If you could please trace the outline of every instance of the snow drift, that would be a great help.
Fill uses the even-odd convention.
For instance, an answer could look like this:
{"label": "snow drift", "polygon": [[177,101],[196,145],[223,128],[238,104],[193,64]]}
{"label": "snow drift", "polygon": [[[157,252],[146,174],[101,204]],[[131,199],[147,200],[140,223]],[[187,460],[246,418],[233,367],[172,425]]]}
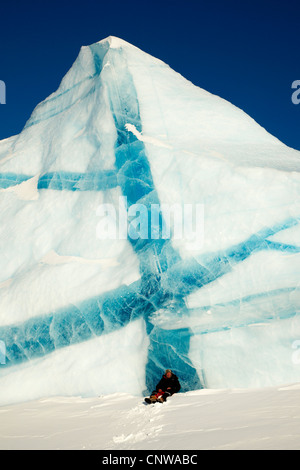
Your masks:
{"label": "snow drift", "polygon": [[[5,346],[5,364],[0,364],[0,404],[54,395],[93,395],[119,392],[138,394],[152,389],[165,368],[172,368],[181,380],[183,391],[203,388],[259,387],[300,381],[300,366],[295,354],[300,336],[299,306],[300,302],[300,226],[300,153],[286,146],[269,134],[242,111],[226,101],[193,85],[163,63],[122,40],[110,37],[98,43],[83,48],[58,90],[37,106],[20,135],[0,142],[0,267],[0,339]],[[193,207],[200,204],[204,209],[202,238],[190,241],[189,237],[160,237],[166,219],[164,211],[155,219],[154,236],[142,237],[140,228],[146,218],[149,229],[151,207],[182,207],[187,204]],[[132,230],[125,236],[101,236],[103,221],[110,226],[125,211]],[[137,207],[145,209],[142,219],[134,219],[130,211]],[[171,235],[177,230],[172,216],[169,220]],[[103,209],[115,209],[103,219]]]}

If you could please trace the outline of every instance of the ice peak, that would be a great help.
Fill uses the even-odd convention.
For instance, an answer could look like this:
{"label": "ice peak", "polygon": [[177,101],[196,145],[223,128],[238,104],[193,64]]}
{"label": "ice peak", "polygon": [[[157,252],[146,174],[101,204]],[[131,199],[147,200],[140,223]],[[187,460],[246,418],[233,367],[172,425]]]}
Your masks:
{"label": "ice peak", "polygon": [[109,37],[105,39],[107,40],[111,48],[128,47],[134,47],[129,43],[124,40],[114,36],[109,36]]}
{"label": "ice peak", "polygon": [[123,47],[127,47],[136,48],[132,44],[120,38],[111,35],[95,43],[100,45],[107,46],[108,44],[108,48],[114,49]]}

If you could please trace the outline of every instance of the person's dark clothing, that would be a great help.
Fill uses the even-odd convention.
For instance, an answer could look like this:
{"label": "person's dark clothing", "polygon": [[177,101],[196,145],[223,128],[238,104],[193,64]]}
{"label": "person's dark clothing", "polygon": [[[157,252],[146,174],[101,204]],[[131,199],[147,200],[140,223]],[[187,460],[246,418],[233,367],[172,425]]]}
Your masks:
{"label": "person's dark clothing", "polygon": [[169,395],[170,396],[174,394],[175,393],[179,392],[181,386],[179,382],[178,377],[174,374],[172,373],[171,377],[167,379],[166,375],[163,375],[163,376],[157,385],[155,391],[152,393],[154,394],[161,390],[164,392],[162,396],[162,397],[165,401]]}
{"label": "person's dark clothing", "polygon": [[159,391],[160,389],[165,392],[165,391],[169,391],[170,394],[178,393],[181,387],[178,378],[175,374],[172,374],[170,378],[167,378],[165,374],[163,376],[159,382],[156,387],[156,391]]}

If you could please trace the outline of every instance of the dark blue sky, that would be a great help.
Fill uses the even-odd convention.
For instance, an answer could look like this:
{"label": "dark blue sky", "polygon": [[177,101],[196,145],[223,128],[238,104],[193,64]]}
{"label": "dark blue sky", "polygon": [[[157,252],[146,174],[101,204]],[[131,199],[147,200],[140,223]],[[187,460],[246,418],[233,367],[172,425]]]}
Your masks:
{"label": "dark blue sky", "polygon": [[300,0],[222,0],[187,0],[183,1],[173,0],[115,0],[33,1],[9,0],[0,4],[0,80],[6,81],[7,105],[0,105],[0,139],[19,133],[36,105],[57,89],[61,80],[76,58],[82,45],[89,45],[110,35],[120,37],[162,60],[195,84],[226,99],[246,112],[268,131],[290,146],[300,150],[300,106],[292,103],[292,82],[300,79],[300,51],[299,42],[300,20]]}

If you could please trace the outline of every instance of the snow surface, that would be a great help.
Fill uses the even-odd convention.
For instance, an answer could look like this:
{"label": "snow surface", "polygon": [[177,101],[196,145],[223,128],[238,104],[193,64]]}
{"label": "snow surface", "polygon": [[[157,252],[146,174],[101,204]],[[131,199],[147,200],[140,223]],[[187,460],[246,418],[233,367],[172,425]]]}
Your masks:
{"label": "snow surface", "polygon": [[129,394],[121,393],[91,398],[65,397],[42,398],[38,400],[22,404],[0,407],[0,449],[24,449],[109,450],[113,451],[136,450],[238,450],[300,450],[300,408],[299,404],[300,384],[295,384],[279,388],[220,390],[215,389],[195,391],[175,395],[165,403],[146,406],[141,402],[141,398]]}

